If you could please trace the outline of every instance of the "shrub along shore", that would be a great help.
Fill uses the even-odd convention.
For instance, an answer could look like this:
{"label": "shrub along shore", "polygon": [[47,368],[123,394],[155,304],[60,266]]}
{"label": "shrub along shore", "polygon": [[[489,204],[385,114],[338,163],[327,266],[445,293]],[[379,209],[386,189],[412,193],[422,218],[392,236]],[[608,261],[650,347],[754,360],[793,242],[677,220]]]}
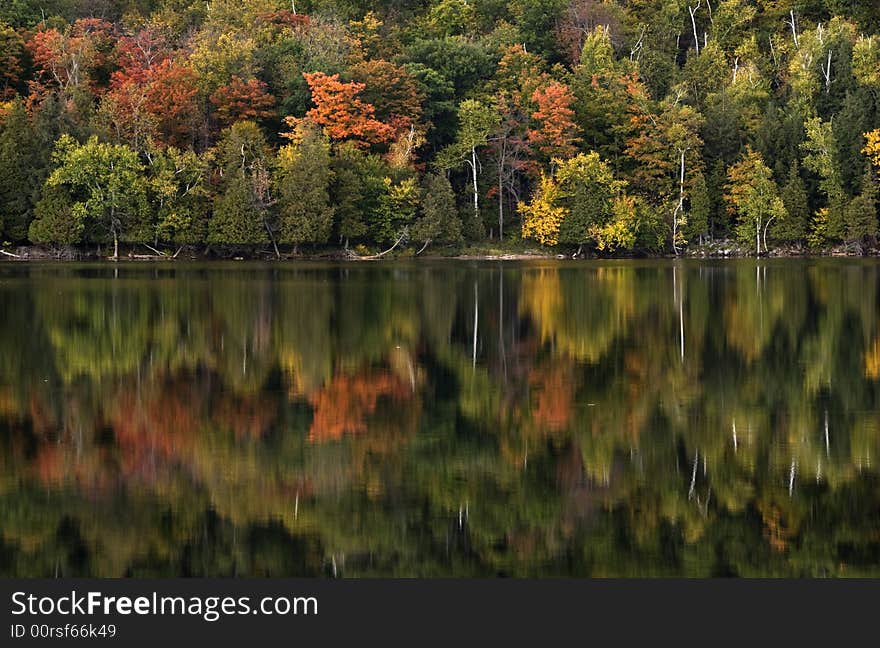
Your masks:
{"label": "shrub along shore", "polygon": [[[732,259],[755,257],[755,251],[742,246],[731,240],[722,240],[684,249],[678,257],[673,254],[649,254],[637,252],[598,253],[575,248],[565,249],[540,247],[525,241],[508,243],[502,246],[472,246],[436,247],[417,253],[419,249],[412,247],[399,247],[385,254],[359,246],[354,250],[347,250],[336,247],[318,247],[294,250],[283,248],[277,251],[271,246],[179,246],[175,248],[160,249],[142,244],[122,246],[116,260],[109,249],[64,246],[22,245],[0,250],[0,263],[6,262],[135,261],[169,262],[176,261],[254,261],[277,262],[326,261],[346,262],[392,260],[425,260],[449,259],[472,260],[526,260],[541,259],[582,260],[655,258]],[[787,246],[772,249],[762,254],[762,258],[847,257],[880,257],[880,247],[840,245],[818,249],[801,246]]]}

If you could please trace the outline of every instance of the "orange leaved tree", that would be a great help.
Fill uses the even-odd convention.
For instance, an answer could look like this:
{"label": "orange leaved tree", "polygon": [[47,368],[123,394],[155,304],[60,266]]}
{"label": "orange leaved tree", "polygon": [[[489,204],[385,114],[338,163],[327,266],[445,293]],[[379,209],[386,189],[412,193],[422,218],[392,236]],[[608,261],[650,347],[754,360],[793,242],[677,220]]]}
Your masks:
{"label": "orange leaved tree", "polygon": [[[383,123],[375,118],[375,107],[371,104],[364,102],[359,96],[366,86],[361,83],[341,81],[338,74],[328,75],[321,72],[303,74],[311,90],[314,107],[307,112],[307,118],[322,128],[329,138],[336,141],[348,140],[363,148],[371,144],[381,144],[390,142],[395,136],[394,130],[390,125]],[[294,127],[296,120],[288,117],[287,123]]]}

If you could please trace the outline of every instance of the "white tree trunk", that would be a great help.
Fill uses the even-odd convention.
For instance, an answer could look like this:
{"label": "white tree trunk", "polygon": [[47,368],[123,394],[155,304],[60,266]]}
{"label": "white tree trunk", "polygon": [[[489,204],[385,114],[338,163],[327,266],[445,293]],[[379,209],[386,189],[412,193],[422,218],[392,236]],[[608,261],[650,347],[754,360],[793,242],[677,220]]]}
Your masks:
{"label": "white tree trunk", "polygon": [[478,189],[477,174],[477,159],[475,147],[472,147],[471,164],[472,170],[473,190],[474,194],[473,196],[474,202],[475,216],[479,219]]}
{"label": "white tree trunk", "polygon": [[760,256],[761,252],[760,223],[760,219],[756,217],[756,256]]}
{"label": "white tree trunk", "polygon": [[683,206],[685,195],[685,190],[684,186],[685,180],[685,157],[687,149],[680,150],[681,157],[680,174],[680,195],[678,204],[673,215],[672,231],[673,245],[673,251],[678,256],[677,237],[678,239],[679,220],[680,214],[683,213]]}
{"label": "white tree trunk", "polygon": [[700,49],[700,45],[695,20],[695,13],[700,9],[701,0],[698,0],[697,5],[693,8],[689,6],[688,7],[692,24],[694,40],[697,55],[699,55]]}

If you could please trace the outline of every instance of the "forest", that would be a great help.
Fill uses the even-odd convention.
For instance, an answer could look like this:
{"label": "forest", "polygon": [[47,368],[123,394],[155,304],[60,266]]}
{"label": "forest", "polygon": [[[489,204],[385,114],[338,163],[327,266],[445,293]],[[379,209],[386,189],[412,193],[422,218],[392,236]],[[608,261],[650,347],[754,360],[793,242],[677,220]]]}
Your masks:
{"label": "forest", "polygon": [[117,258],[120,247],[169,255],[186,247],[259,249],[277,255],[332,248],[359,254],[387,250],[459,249],[468,244],[531,242],[544,248],[595,253],[678,254],[711,241],[730,240],[757,256],[780,249],[869,251],[876,242],[880,137],[880,6],[856,0],[304,0],[5,0],[0,9],[0,242],[4,247],[37,243],[52,249],[89,248]]}

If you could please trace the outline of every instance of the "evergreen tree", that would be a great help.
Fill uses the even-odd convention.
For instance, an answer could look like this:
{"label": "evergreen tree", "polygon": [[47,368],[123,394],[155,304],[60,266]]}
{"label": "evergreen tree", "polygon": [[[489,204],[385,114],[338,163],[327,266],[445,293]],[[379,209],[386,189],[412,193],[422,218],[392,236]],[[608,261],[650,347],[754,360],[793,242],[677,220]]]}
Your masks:
{"label": "evergreen tree", "polygon": [[874,171],[869,166],[863,174],[861,192],[849,202],[846,211],[846,236],[847,240],[856,242],[864,251],[864,245],[868,240],[876,237],[878,229],[877,214],[877,208],[878,190],[877,181]]}
{"label": "evergreen tree", "polygon": [[278,154],[275,177],[278,217],[278,239],[280,243],[291,244],[311,243],[322,244],[327,242],[332,230],[334,209],[330,204],[329,189],[332,178],[330,148],[327,138],[304,121],[296,130],[293,143],[282,148]]}
{"label": "evergreen tree", "polygon": [[44,243],[70,245],[81,243],[84,229],[84,224],[81,218],[77,218],[73,210],[73,201],[67,188],[63,186],[46,186],[42,197],[35,207],[35,218],[30,224],[28,238],[35,243]]}
{"label": "evergreen tree", "polygon": [[263,219],[262,211],[255,202],[250,182],[243,174],[233,172],[224,182],[225,188],[215,201],[213,212],[209,225],[207,242],[219,244],[264,244],[269,242]]}
{"label": "evergreen tree", "polygon": [[458,243],[463,240],[462,225],[457,212],[454,193],[450,183],[444,174],[439,173],[429,175],[424,184],[424,198],[421,204],[421,215],[414,224],[411,231],[411,238],[416,241],[422,241],[425,248],[432,243]]}
{"label": "evergreen tree", "polygon": [[269,243],[269,228],[266,220],[269,195],[268,145],[262,132],[254,122],[242,121],[223,131],[217,150],[217,157],[222,169],[219,195],[215,198],[212,218],[209,223],[207,239],[209,243],[254,245]]}
{"label": "evergreen tree", "polygon": [[798,164],[796,162],[790,167],[787,181],[781,192],[781,196],[786,212],[786,217],[774,223],[772,230],[774,238],[789,242],[803,241],[806,235],[809,216],[808,196],[804,183],[801,177]]}
{"label": "evergreen tree", "polygon": [[32,201],[35,190],[34,183],[39,176],[32,163],[31,157],[33,149],[33,132],[24,105],[19,99],[12,103],[5,118],[0,124],[0,235],[3,239],[15,242],[26,240],[28,233],[28,226],[33,214],[33,206]]}
{"label": "evergreen tree", "polygon": [[688,241],[692,243],[700,241],[708,235],[711,204],[706,179],[702,173],[695,178],[691,193],[689,210],[685,235]]}

